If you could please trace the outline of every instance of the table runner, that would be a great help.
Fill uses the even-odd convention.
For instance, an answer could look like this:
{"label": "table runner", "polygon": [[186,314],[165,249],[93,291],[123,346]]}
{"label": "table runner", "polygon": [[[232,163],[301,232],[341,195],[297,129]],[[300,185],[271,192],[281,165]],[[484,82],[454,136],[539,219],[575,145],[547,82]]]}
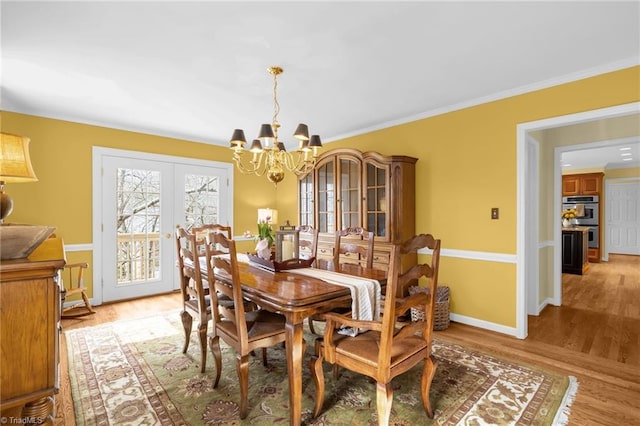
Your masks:
{"label": "table runner", "polygon": [[[376,280],[330,271],[314,268],[301,268],[289,270],[288,272],[319,279],[332,284],[349,288],[351,292],[352,304],[352,318],[360,320],[379,320],[380,316],[381,296],[381,290],[380,283]],[[339,333],[354,336],[361,331],[351,328],[345,328],[338,331]]]}

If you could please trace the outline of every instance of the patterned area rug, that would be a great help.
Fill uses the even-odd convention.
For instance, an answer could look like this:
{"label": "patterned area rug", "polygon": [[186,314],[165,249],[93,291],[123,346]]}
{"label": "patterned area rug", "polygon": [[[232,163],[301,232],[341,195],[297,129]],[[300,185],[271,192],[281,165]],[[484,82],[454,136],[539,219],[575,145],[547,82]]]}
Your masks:
{"label": "patterned area rug", "polygon": [[[243,422],[238,417],[239,390],[233,350],[223,345],[223,370],[218,389],[212,389],[214,363],[212,355],[208,353],[206,374],[199,374],[199,346],[194,332],[187,355],[181,353],[184,335],[177,311],[149,318],[110,323],[95,327],[67,331],[70,377],[77,425],[257,425],[288,424],[288,386],[284,348],[278,346],[268,350],[269,366],[264,368],[260,356],[251,359],[249,379],[249,414]],[[435,417],[432,421],[425,416],[420,399],[419,385],[421,373],[418,367],[393,380],[394,396],[391,424],[397,426],[430,425],[556,425],[567,423],[568,408],[578,388],[574,378],[559,375],[533,367],[518,365],[442,341],[435,341],[434,350],[439,363],[430,393],[432,404],[435,408]],[[312,419],[312,411],[315,389],[305,360],[303,383],[302,423],[309,425],[377,425],[375,384],[366,377],[343,371],[338,380],[334,382],[329,365],[325,364],[326,392],[324,411],[319,418]],[[304,334],[308,344],[307,357],[312,353],[313,335]]]}

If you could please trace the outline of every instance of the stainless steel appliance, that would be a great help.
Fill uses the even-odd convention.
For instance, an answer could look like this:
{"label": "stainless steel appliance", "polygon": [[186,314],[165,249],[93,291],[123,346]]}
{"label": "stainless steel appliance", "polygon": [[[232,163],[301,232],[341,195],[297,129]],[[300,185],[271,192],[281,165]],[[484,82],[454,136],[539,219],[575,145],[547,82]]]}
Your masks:
{"label": "stainless steel appliance", "polygon": [[[581,226],[593,226],[597,227],[599,224],[599,197],[595,195],[578,195],[576,196],[565,196],[562,200],[562,205],[563,211],[570,208],[578,210],[580,205],[584,206],[584,215],[576,217],[577,224]],[[597,239],[597,232],[596,234],[596,241]],[[598,247],[596,245],[592,247]]]}
{"label": "stainless steel appliance", "polygon": [[589,226],[588,237],[588,247],[591,248],[595,248],[599,247],[599,231],[598,233],[599,227],[597,226]]}

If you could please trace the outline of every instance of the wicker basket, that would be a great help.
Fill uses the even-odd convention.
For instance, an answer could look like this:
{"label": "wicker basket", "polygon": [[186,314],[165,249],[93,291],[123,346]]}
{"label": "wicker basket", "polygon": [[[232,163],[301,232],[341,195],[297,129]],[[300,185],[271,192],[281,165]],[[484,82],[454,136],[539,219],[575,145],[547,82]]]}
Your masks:
{"label": "wicker basket", "polygon": [[[449,298],[449,288],[446,286],[438,286],[436,301],[434,309],[434,324],[433,329],[439,331],[448,328],[450,321]],[[418,308],[411,308],[411,317],[412,321],[421,321],[425,319],[424,315],[424,311]],[[429,293],[429,289],[417,286],[412,286],[409,289],[410,296],[419,292]]]}

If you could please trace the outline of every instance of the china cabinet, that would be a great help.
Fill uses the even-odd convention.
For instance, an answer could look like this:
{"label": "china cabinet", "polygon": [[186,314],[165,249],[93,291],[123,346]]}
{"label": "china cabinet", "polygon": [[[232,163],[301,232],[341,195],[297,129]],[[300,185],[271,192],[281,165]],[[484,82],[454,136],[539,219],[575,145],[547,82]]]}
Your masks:
{"label": "china cabinet", "polygon": [[[374,256],[374,267],[387,270],[391,248],[391,243],[403,241],[415,235],[415,164],[418,158],[396,155],[384,156],[376,152],[363,152],[353,149],[343,148],[325,152],[319,157],[314,170],[299,179],[299,221],[301,225],[309,225],[319,230],[317,257],[330,259],[333,255],[334,236],[336,231],[350,227],[362,227],[375,234]],[[403,268],[407,268],[416,263],[416,255],[403,257]],[[406,296],[406,289],[399,289]]]}

